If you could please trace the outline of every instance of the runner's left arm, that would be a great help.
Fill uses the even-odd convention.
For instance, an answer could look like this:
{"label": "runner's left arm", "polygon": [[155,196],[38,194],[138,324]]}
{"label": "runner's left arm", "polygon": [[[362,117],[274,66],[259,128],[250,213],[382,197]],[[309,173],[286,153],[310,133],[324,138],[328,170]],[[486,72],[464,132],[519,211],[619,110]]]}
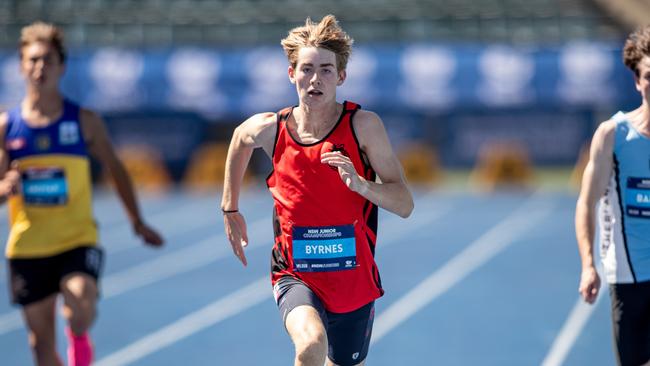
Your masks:
{"label": "runner's left arm", "polygon": [[413,199],[406,182],[401,165],[393,151],[382,121],[374,112],[360,110],[355,114],[354,127],[360,146],[380,180],[380,182],[369,181],[359,175],[349,158],[338,152],[322,153],[322,162],[339,168],[339,173],[344,183],[351,189],[377,205],[404,218],[410,215],[414,207]]}
{"label": "runner's left arm", "polygon": [[109,172],[115,185],[118,195],[123,203],[134,232],[147,244],[154,246],[159,246],[163,244],[164,240],[158,232],[144,222],[141,215],[131,180],[126,170],[116,154],[107,132],[104,124],[102,120],[96,113],[82,109],[80,119],[85,140],[89,151]]}

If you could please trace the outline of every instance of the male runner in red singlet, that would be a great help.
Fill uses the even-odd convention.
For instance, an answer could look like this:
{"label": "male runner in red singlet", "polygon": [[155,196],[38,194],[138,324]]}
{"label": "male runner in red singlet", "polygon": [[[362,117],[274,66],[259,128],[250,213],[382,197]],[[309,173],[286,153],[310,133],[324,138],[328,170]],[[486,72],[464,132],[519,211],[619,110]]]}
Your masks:
{"label": "male runner in red singlet", "polygon": [[12,302],[21,306],[27,328],[35,364],[40,366],[63,365],[56,350],[55,310],[58,294],[62,293],[64,315],[67,321],[68,366],[89,366],[93,358],[93,350],[88,331],[96,316],[96,303],[99,291],[97,283],[103,260],[103,253],[97,244],[98,238],[97,228],[92,212],[92,186],[90,174],[90,156],[93,156],[109,170],[135,232],[148,245],[159,246],[164,241],[158,233],[143,222],[129,177],[115,153],[101,118],[96,114],[80,107],[62,96],[59,90],[59,82],[65,69],[65,54],[62,31],[50,24],[37,22],[22,29],[20,44],[20,68],[26,83],[26,95],[19,106],[0,115],[0,198],[2,202],[8,198],[10,229],[6,252],[9,264]]}
{"label": "male runner in red singlet", "polygon": [[248,242],[244,217],[237,210],[242,179],[253,150],[261,147],[272,160],[273,171],[266,181],[275,201],[274,210],[275,242],[272,253],[272,281],[275,296],[286,328],[295,346],[295,365],[329,365],[363,365],[368,351],[374,314],[374,300],[383,294],[378,270],[374,260],[377,226],[377,206],[407,218],[413,210],[413,200],[404,178],[400,164],[392,149],[382,122],[376,114],[362,110],[356,103],[336,101],[336,88],[344,82],[352,41],[339,26],[334,16],[328,15],[318,23],[307,20],[305,25],[291,30],[282,44],[289,61],[288,75],[298,94],[299,104],[276,113],[263,113],[251,116],[235,130],[228,153],[222,205],[226,233],[235,254],[243,264],[247,264],[243,248]]}

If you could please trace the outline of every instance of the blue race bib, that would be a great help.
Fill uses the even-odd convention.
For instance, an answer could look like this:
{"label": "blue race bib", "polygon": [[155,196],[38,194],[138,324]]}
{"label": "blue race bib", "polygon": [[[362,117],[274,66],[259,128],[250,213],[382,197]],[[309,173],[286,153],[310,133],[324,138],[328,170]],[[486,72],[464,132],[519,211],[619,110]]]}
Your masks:
{"label": "blue race bib", "polygon": [[68,200],[68,189],[64,171],[60,168],[28,168],[21,173],[24,202],[30,205],[34,205],[49,206],[66,204]]}
{"label": "blue race bib", "polygon": [[313,272],[338,271],[352,269],[356,267],[356,243],[353,225],[344,225],[342,226],[308,227],[294,227],[292,231],[293,245],[294,272]]}

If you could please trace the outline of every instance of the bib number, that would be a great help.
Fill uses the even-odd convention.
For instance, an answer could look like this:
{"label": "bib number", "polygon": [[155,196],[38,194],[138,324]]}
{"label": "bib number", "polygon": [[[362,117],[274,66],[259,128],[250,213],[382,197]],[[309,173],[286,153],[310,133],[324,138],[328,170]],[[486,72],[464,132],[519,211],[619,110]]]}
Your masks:
{"label": "bib number", "polygon": [[293,247],[294,271],[299,272],[315,272],[338,271],[352,269],[356,267],[356,243],[353,225],[344,225],[342,226],[308,227],[294,227],[292,231]]}
{"label": "bib number", "polygon": [[67,204],[68,198],[68,188],[64,170],[60,168],[51,168],[29,168],[23,171],[21,175],[22,181],[22,188],[25,203],[31,205],[50,206]]}

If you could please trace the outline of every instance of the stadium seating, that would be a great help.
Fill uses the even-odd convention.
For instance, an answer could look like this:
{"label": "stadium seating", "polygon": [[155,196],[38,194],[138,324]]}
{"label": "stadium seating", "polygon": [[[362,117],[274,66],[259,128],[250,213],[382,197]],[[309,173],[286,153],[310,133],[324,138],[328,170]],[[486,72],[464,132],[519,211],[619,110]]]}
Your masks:
{"label": "stadium seating", "polygon": [[615,17],[629,26],[632,27],[642,26],[647,24],[650,17],[650,5],[647,1],[629,0],[597,0],[596,2],[609,11]]}
{"label": "stadium seating", "polygon": [[41,19],[63,25],[70,45],[89,46],[116,44],[130,46],[181,44],[193,43],[208,44],[248,44],[277,43],[291,27],[298,25],[308,16],[318,19],[329,12],[335,14],[357,41],[370,42],[428,41],[433,40],[450,41],[536,43],[555,43],[570,39],[619,39],[622,33],[620,26],[607,14],[608,7],[599,5],[605,0],[432,0],[334,0],[326,2],[310,0],[58,0],[2,0],[0,4],[0,46],[13,46],[22,26],[36,19]]}
{"label": "stadium seating", "polygon": [[529,189],[533,180],[533,168],[526,147],[517,141],[498,141],[484,144],[481,148],[476,164],[470,175],[470,182],[475,189],[482,192],[491,192],[504,189]]}

